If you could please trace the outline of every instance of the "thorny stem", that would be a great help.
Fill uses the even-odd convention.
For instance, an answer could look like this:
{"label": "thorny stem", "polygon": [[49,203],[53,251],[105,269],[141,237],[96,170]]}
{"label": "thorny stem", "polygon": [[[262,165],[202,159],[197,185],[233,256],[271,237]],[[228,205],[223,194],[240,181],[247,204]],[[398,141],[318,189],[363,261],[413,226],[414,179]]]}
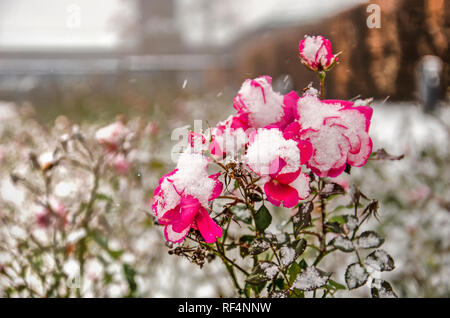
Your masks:
{"label": "thorny stem", "polygon": [[[233,266],[236,266],[236,268],[241,269],[245,274],[246,272],[233,262],[226,257],[222,247],[216,242],[217,249],[219,252],[218,256],[222,259],[227,270],[230,275],[234,285],[237,290],[238,290],[239,294],[240,294],[244,293],[238,282],[235,274]],[[231,263],[232,265],[229,264]]]}
{"label": "thorny stem", "polygon": [[[81,224],[86,231],[86,233],[89,233],[89,224],[90,218],[94,211],[93,206],[94,208],[94,203],[96,199],[96,196],[99,185],[99,179],[100,159],[94,166],[92,170],[93,178],[93,186],[91,190],[90,197],[88,203],[86,207],[86,213],[83,219]],[[80,248],[81,253],[79,257],[80,267],[80,273],[79,271],[80,278],[80,282],[84,281],[83,280],[84,272],[84,254],[86,250],[86,237],[79,241],[81,245]],[[77,296],[81,298],[80,289],[81,288],[77,288]]]}
{"label": "thorny stem", "polygon": [[322,250],[325,251],[326,245],[326,231],[325,227],[326,215],[326,204],[325,200],[322,195],[322,191],[324,186],[324,182],[323,179],[320,179],[319,182],[322,185],[319,185],[319,194],[320,204],[321,218],[322,234],[321,245],[320,245]]}
{"label": "thorny stem", "polygon": [[326,72],[324,71],[319,71],[318,74],[320,81],[320,98],[323,100],[325,97],[325,82]]}
{"label": "thorny stem", "polygon": [[331,251],[326,251],[326,230],[325,226],[326,216],[326,205],[325,198],[323,198],[322,193],[323,188],[325,183],[323,179],[321,178],[320,177],[318,184],[319,198],[320,202],[321,222],[321,230],[322,234],[320,238],[320,252],[315,261],[314,260],[314,265],[316,265],[320,262],[323,257]]}
{"label": "thorny stem", "polygon": [[246,203],[243,200],[237,197],[224,195],[223,196],[219,196],[218,199],[226,199],[235,200],[237,202]]}
{"label": "thorny stem", "polygon": [[245,275],[247,276],[250,274],[233,261],[226,256],[225,253],[220,250],[221,249],[217,250],[213,248],[207,244],[203,242],[201,242],[195,239],[191,238],[194,241],[198,243],[210,251],[211,251],[217,255],[223,260],[229,263],[235,267]]}
{"label": "thorny stem", "polygon": [[286,283],[289,283],[289,280],[286,275],[284,270],[283,269],[281,261],[277,253],[276,252],[276,251],[272,244],[270,246],[276,258],[279,265],[278,266],[279,269],[283,276],[286,281]]}

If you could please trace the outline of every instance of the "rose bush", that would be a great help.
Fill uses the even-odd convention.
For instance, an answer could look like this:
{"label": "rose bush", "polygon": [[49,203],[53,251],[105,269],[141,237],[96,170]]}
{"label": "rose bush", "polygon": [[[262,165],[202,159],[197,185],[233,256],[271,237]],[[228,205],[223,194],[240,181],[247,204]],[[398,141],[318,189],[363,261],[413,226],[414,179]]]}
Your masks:
{"label": "rose bush", "polygon": [[[298,44],[302,63],[318,75],[320,82],[320,95],[312,86],[305,89],[300,97],[296,91],[283,95],[273,90],[270,75],[245,80],[233,103],[236,113],[210,130],[199,133],[198,141],[203,147],[201,151],[193,152],[192,138],[181,155],[176,170],[162,177],[154,195],[153,213],[165,228],[166,240],[180,244],[175,249],[176,255],[183,255],[193,260],[199,258],[198,250],[218,256],[226,266],[238,294],[247,296],[302,297],[310,290],[315,297],[320,289],[325,296],[333,295],[344,286],[331,278],[333,274],[316,267],[325,256],[337,250],[355,254],[356,261],[348,266],[344,279],[349,290],[370,284],[373,297],[396,297],[389,283],[370,273],[394,270],[394,261],[384,250],[378,249],[362,258],[361,250],[378,248],[385,240],[373,231],[358,232],[371,215],[377,217],[378,201],[370,199],[357,188],[352,188],[351,214],[333,214],[326,209],[335,198],[346,195],[347,190],[333,179],[351,168],[364,166],[372,153],[372,142],[369,131],[373,111],[368,100],[347,101],[325,99],[325,73],[338,63],[338,54],[333,54],[330,42],[322,36],[312,37],[308,36]],[[279,224],[280,235],[274,236],[268,229],[274,217],[269,210],[269,203],[276,207],[294,208],[293,216]],[[238,248],[242,263],[228,257],[227,252]],[[245,225],[248,232],[236,231],[232,234],[232,223]],[[220,171],[208,177],[208,167]],[[250,255],[253,261],[251,266],[246,259]],[[314,210],[318,210],[319,217],[312,216]],[[293,230],[285,229],[290,222]],[[242,283],[235,271],[241,273]]]}

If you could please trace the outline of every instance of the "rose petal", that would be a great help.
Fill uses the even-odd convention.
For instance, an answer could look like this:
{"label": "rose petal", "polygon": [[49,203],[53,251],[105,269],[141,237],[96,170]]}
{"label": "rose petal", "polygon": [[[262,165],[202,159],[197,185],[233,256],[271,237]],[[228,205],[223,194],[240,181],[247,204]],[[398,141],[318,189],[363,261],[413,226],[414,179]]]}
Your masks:
{"label": "rose petal", "polygon": [[222,228],[217,225],[212,219],[204,208],[201,208],[198,213],[195,220],[197,228],[200,232],[206,243],[214,243],[217,239],[217,238],[222,236]]}
{"label": "rose petal", "polygon": [[276,202],[283,202],[283,206],[287,208],[294,207],[298,203],[299,199],[297,190],[292,187],[288,185],[282,184],[273,179],[265,184],[264,189],[265,193],[267,197],[271,203],[273,199]]}
{"label": "rose petal", "polygon": [[290,173],[279,174],[275,179],[280,183],[283,184],[289,184],[295,180],[299,175],[301,171],[301,169],[300,167],[297,171]]}
{"label": "rose petal", "polygon": [[172,226],[173,225],[167,225],[164,230],[164,233],[166,240],[174,243],[178,243],[183,241],[191,228],[191,226],[190,225],[184,229],[183,229],[179,232],[175,231]]}
{"label": "rose petal", "polygon": [[269,166],[269,175],[273,178],[275,178],[278,174],[286,165],[286,161],[280,157],[278,157],[278,158],[272,161]]}
{"label": "rose petal", "polygon": [[221,174],[222,173],[217,173],[208,177],[214,180],[215,180],[215,184],[213,190],[209,199],[209,201],[216,199],[222,193],[223,187],[223,183],[218,180],[218,178]]}

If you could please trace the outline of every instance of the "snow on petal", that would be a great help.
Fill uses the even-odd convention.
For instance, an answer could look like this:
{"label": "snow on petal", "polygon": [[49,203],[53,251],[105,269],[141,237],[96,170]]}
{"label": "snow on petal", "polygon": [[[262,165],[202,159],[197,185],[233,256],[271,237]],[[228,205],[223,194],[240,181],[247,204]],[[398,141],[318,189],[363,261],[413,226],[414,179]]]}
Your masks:
{"label": "snow on petal", "polygon": [[255,79],[246,79],[234,100],[234,108],[241,114],[248,114],[248,121],[251,127],[260,128],[279,122],[282,118],[284,114],[284,99],[283,95],[273,91],[271,83],[272,81],[270,77],[266,76],[262,76]]}
{"label": "snow on petal", "polygon": [[313,95],[305,95],[298,100],[298,121],[291,124],[284,130],[284,136],[299,142],[304,141],[309,142],[312,147],[311,157],[307,163],[308,167],[317,175],[323,177],[335,177],[341,174],[345,170],[346,164],[353,166],[360,167],[366,163],[372,150],[372,142],[368,133],[372,111],[369,106],[360,106],[354,107],[352,102],[336,100],[326,100],[322,101]]}
{"label": "snow on petal", "polygon": [[292,182],[289,185],[295,189],[297,190],[298,195],[301,200],[305,199],[309,196],[310,192],[310,178],[307,174],[303,173],[300,173],[298,177]]}
{"label": "snow on petal", "polygon": [[336,60],[337,62],[337,56],[332,53],[332,49],[330,41],[322,36],[305,36],[305,38],[299,42],[299,52],[302,59],[305,64],[311,69],[315,71],[319,70],[320,71],[329,69]]}
{"label": "snow on petal", "polygon": [[244,159],[248,166],[257,174],[262,176],[269,175],[271,163],[282,158],[286,164],[278,173],[285,173],[294,172],[298,170],[300,166],[300,152],[295,141],[285,139],[281,131],[274,128],[272,129],[258,129],[253,141],[249,146]]}
{"label": "snow on petal", "polygon": [[237,117],[230,116],[226,121],[219,123],[216,127],[212,129],[212,140],[210,146],[210,153],[218,157],[223,157],[228,155],[234,159],[243,149],[248,142],[248,137],[245,130],[247,129],[246,124],[241,119],[237,119]]}
{"label": "snow on petal", "polygon": [[223,185],[218,179],[220,174],[208,175],[208,159],[199,153],[193,153],[188,151],[181,154],[178,161],[177,168],[171,173],[162,177],[154,193],[153,211],[161,225],[165,225],[164,233],[167,240],[176,243],[183,240],[191,228],[199,229],[206,242],[210,242],[217,237],[221,236],[221,229],[214,222],[214,227],[206,217],[210,218],[204,207],[209,207],[208,202],[218,197],[222,191]]}

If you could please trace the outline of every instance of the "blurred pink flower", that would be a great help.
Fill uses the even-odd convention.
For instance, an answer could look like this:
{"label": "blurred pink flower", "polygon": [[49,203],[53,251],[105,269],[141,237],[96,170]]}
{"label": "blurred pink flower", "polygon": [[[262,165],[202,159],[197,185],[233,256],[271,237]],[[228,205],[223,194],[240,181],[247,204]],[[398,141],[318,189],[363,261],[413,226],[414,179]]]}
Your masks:
{"label": "blurred pink flower", "polygon": [[306,36],[303,40],[300,41],[299,46],[299,52],[303,62],[307,67],[314,71],[325,71],[329,69],[338,59],[338,57],[332,53],[332,49],[330,41],[322,36]]}
{"label": "blurred pink flower", "polygon": [[128,128],[120,121],[118,121],[100,129],[96,133],[96,138],[97,142],[105,147],[109,151],[115,151],[125,139],[129,132]]}
{"label": "blurred pink flower", "polygon": [[159,124],[154,122],[149,122],[151,123],[148,123],[144,130],[146,134],[151,135],[149,136],[154,136],[159,134],[160,129]]}
{"label": "blurred pink flower", "polygon": [[128,159],[125,154],[121,153],[114,153],[113,155],[109,157],[107,163],[112,167],[120,174],[125,174],[128,172],[131,165],[130,161]]}
{"label": "blurred pink flower", "polygon": [[67,223],[67,210],[64,204],[54,198],[50,198],[48,201],[48,206],[45,206],[40,210],[36,213],[36,218],[37,224],[41,227],[46,228],[56,226],[65,226]]}
{"label": "blurred pink flower", "polygon": [[421,201],[429,196],[431,192],[431,190],[428,186],[424,185],[423,185],[411,190],[410,195],[410,200],[413,202]]}

